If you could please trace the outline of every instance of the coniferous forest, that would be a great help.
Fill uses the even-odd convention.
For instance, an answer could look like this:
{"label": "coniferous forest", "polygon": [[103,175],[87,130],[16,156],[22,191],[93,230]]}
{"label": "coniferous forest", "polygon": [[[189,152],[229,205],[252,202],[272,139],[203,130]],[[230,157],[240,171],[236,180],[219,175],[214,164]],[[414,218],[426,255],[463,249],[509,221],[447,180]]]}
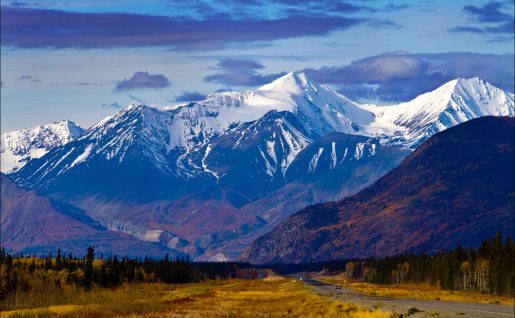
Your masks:
{"label": "coniferous forest", "polygon": [[424,254],[420,255],[404,255],[379,259],[356,260],[347,262],[345,266],[346,272],[350,278],[357,279],[372,283],[381,284],[428,283],[439,285],[442,289],[476,291],[497,295],[514,296],[515,280],[514,274],[515,258],[515,244],[509,236],[505,240],[500,232],[496,236],[483,242],[478,249],[464,249],[459,246],[453,251],[442,252],[431,255]]}
{"label": "coniferous forest", "polygon": [[94,247],[88,247],[86,255],[82,258],[77,258],[71,254],[63,255],[59,249],[54,257],[51,253],[45,257],[26,256],[22,254],[11,255],[2,247],[0,251],[0,274],[1,278],[0,293],[0,303],[9,306],[5,302],[11,301],[24,293],[37,290],[41,291],[48,290],[56,291],[68,289],[89,291],[93,288],[113,288],[126,283],[148,283],[157,282],[181,284],[216,279],[227,279],[235,276],[237,270],[250,267],[250,264],[221,262],[217,263],[191,262],[188,257],[170,259],[167,254],[163,259],[158,260],[149,258],[137,259],[132,259],[125,257],[120,258],[116,256],[105,258],[95,258]]}
{"label": "coniferous forest", "polygon": [[[233,278],[239,270],[251,268],[251,264],[245,263],[213,262],[191,262],[188,257],[171,259],[167,256],[159,260],[147,258],[141,259],[120,258],[116,256],[105,258],[95,258],[94,247],[89,247],[84,258],[77,258],[70,254],[64,256],[59,249],[55,256],[39,257],[9,254],[2,248],[0,252],[1,279],[0,298],[1,307],[7,306],[18,297],[28,291],[41,290],[64,290],[72,288],[87,291],[93,288],[114,288],[125,283],[134,283],[157,282],[178,284],[217,279]],[[459,290],[474,291],[503,296],[513,296],[515,283],[513,264],[515,264],[515,244],[510,237],[504,238],[499,232],[494,238],[484,241],[478,249],[464,249],[459,247],[452,251],[440,252],[435,254],[405,255],[376,259],[343,261],[339,260],[315,264],[299,264],[295,265],[279,264],[265,266],[281,273],[301,271],[315,271],[326,269],[331,272],[345,271],[349,278],[377,284],[429,283],[448,290]]]}

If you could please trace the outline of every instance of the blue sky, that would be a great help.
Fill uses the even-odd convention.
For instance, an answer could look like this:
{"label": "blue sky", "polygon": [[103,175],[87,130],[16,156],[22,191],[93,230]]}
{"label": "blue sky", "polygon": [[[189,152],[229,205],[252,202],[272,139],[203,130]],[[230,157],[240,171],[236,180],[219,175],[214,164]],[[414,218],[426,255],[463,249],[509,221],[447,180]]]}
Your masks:
{"label": "blue sky", "polygon": [[422,92],[435,88],[453,78],[479,76],[513,93],[514,53],[513,18],[513,1],[353,1],[269,0],[117,1],[76,0],[72,1],[2,1],[1,94],[1,127],[4,132],[68,118],[86,127],[115,112],[135,98],[149,104],[161,105],[199,99],[212,92],[228,89],[238,90],[253,89],[287,72],[304,70],[315,79],[358,101],[388,103],[407,100]]}

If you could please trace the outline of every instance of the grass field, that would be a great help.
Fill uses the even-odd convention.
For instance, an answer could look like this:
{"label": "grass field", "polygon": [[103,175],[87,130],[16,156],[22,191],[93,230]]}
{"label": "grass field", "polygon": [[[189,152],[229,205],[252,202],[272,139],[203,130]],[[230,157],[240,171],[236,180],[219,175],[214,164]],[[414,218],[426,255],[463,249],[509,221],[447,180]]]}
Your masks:
{"label": "grass field", "polygon": [[21,309],[2,312],[2,318],[7,317],[142,317],[330,317],[381,318],[392,317],[391,314],[377,310],[373,312],[360,308],[354,305],[328,299],[313,293],[301,283],[290,279],[268,279],[266,280],[234,280],[182,285],[148,284],[127,285],[113,290],[95,290],[78,294],[68,299],[68,303],[63,303],[28,309]]}
{"label": "grass field", "polygon": [[334,276],[325,276],[317,278],[323,281],[334,284],[341,284],[346,287],[368,294],[375,296],[379,296],[403,298],[418,299],[451,301],[470,302],[498,304],[513,305],[515,300],[509,297],[505,297],[488,294],[483,294],[473,291],[461,291],[443,290],[437,286],[426,284],[413,284],[391,285],[381,285],[352,281],[348,279],[343,275],[338,275]]}

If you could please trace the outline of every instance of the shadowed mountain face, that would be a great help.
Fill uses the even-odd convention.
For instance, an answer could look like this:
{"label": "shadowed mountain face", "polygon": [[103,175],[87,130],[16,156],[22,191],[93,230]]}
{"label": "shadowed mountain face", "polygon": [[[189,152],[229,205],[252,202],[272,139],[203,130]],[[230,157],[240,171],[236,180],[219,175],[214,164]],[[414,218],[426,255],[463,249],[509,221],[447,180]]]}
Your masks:
{"label": "shadowed mountain face", "polygon": [[20,188],[4,174],[0,174],[1,199],[1,242],[7,249],[18,252],[44,254],[55,253],[57,248],[61,248],[66,253],[70,252],[78,256],[83,255],[89,245],[94,245],[97,252],[106,255],[113,254],[137,256],[141,255],[162,256],[167,252],[157,245],[138,240],[124,233],[109,231],[81,211],[70,206],[55,203],[43,196],[39,195],[34,191],[30,191]]}
{"label": "shadowed mountain face", "polygon": [[[33,189],[64,206],[72,206],[105,228],[128,234],[141,241],[156,243],[169,251],[188,253],[197,259],[225,259],[239,256],[245,245],[267,232],[289,215],[309,205],[342,199],[363,189],[395,167],[418,145],[435,133],[474,118],[487,115],[514,116],[513,96],[479,79],[456,79],[407,103],[387,106],[359,105],[327,87],[317,84],[302,73],[291,73],[253,91],[216,93],[199,102],[165,107],[152,107],[133,102],[122,110],[58,144],[52,142],[55,138],[39,138],[40,134],[19,132],[2,136],[2,148],[5,140],[9,150],[24,149],[29,145],[44,146],[45,155],[23,161],[9,176],[21,187]],[[8,152],[2,152],[2,158],[10,159]],[[58,135],[68,136],[66,129]]]}
{"label": "shadowed mountain face", "polygon": [[17,170],[33,159],[40,158],[50,150],[63,145],[79,137],[85,133],[85,130],[72,121],[66,120],[54,123],[2,134],[0,138],[0,149],[1,163],[0,167],[2,173],[10,173]]}
{"label": "shadowed mountain face", "polygon": [[311,206],[289,217],[269,233],[253,242],[244,253],[244,259],[257,263],[317,261],[338,258],[350,258],[392,255],[407,252],[429,252],[453,248],[458,244],[465,246],[477,246],[485,239],[499,230],[505,233],[514,233],[514,118],[484,117],[451,128],[432,137],[403,161],[401,165],[358,194],[338,202]]}
{"label": "shadowed mountain face", "polygon": [[[97,128],[93,128],[84,136],[50,152],[43,158],[32,161],[13,176],[23,186],[34,188],[55,200],[76,206],[107,229],[124,232],[144,241],[157,241],[162,247],[205,259],[235,258],[241,254],[243,241],[248,242],[263,233],[255,230],[269,231],[286,216],[310,204],[341,198],[357,192],[396,166],[410,152],[394,145],[383,145],[379,138],[332,133],[314,142],[297,117],[289,112],[270,111],[258,120],[242,124],[218,136],[212,136],[209,142],[199,144],[186,151],[182,148],[165,149],[167,142],[161,125],[156,118],[164,121],[166,116],[153,108],[135,107]],[[338,186],[334,180],[343,180]]]}

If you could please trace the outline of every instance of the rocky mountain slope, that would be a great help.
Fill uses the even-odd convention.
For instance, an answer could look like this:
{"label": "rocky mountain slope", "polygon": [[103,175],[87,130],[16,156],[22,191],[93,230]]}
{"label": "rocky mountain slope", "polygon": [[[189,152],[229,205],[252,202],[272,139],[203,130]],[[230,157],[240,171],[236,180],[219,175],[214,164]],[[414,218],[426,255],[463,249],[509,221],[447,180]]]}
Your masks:
{"label": "rocky mountain slope", "polygon": [[156,256],[163,256],[167,252],[174,253],[155,244],[143,242],[129,235],[113,231],[109,231],[80,210],[67,205],[59,204],[31,190],[26,190],[19,187],[4,174],[0,172],[1,206],[1,227],[0,236],[2,244],[7,250],[44,255],[56,252],[56,248],[60,248],[66,252],[70,252],[77,256],[85,254],[88,245],[94,245],[97,252],[106,255],[112,254],[137,256],[141,255]]}
{"label": "rocky mountain slope", "polygon": [[1,172],[6,173],[11,173],[21,168],[32,159],[40,158],[50,150],[63,145],[76,138],[84,134],[85,130],[72,121],[66,120],[50,124],[38,126],[33,128],[10,132],[1,135],[0,144]]}
{"label": "rocky mountain slope", "polygon": [[514,118],[484,117],[451,128],[432,137],[405,159],[401,165],[358,194],[337,202],[311,206],[289,217],[272,231],[252,243],[243,255],[244,259],[257,263],[280,262],[300,262],[317,261],[340,258],[369,257],[391,255],[407,252],[429,252],[454,248],[458,243],[466,247],[475,246],[501,229],[505,233],[514,233],[514,151],[515,141]]}
{"label": "rocky mountain slope", "polygon": [[[63,145],[53,148],[41,158],[30,160],[23,168],[9,174],[19,185],[36,190],[54,200],[75,206],[107,228],[129,234],[143,241],[158,242],[162,247],[190,253],[194,257],[234,258],[240,253],[246,243],[265,233],[291,213],[311,204],[341,199],[366,187],[396,166],[417,145],[433,134],[466,120],[485,115],[513,115],[513,96],[477,79],[453,81],[412,101],[413,107],[404,105],[380,106],[357,104],[331,89],[313,82],[302,73],[290,73],[254,91],[216,93],[199,102],[158,108],[135,103],[91,127],[81,136]],[[413,110],[408,117],[399,117],[405,107]]]}
{"label": "rocky mountain slope", "polygon": [[390,133],[394,142],[402,144],[412,149],[434,134],[474,118],[491,115],[496,116],[514,116],[514,95],[506,92],[476,77],[468,79],[459,78],[451,81],[432,91],[421,95],[408,102],[389,106],[365,106],[376,115],[376,120],[368,129],[372,131],[378,128],[385,130],[388,126],[393,127],[394,133]]}

